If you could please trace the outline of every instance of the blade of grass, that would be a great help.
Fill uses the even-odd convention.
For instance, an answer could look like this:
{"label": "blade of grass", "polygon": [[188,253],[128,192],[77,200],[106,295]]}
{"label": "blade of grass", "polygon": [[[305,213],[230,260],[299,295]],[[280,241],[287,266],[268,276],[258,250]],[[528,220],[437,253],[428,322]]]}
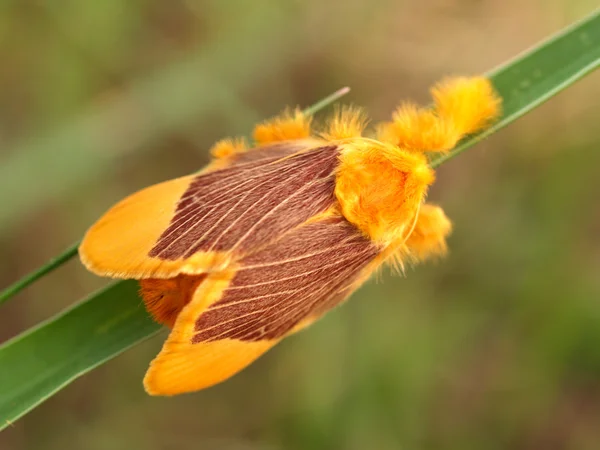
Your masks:
{"label": "blade of grass", "polygon": [[316,103],[303,110],[304,115],[310,116],[330,105],[350,92],[350,87],[343,87]]}
{"label": "blade of grass", "polygon": [[159,331],[160,326],[152,321],[144,311],[137,294],[137,283],[129,280],[116,283],[91,295],[87,299],[34,328],[5,343],[0,349],[0,429],[5,427],[78,377]]}
{"label": "blade of grass", "polygon": [[[49,262],[35,271],[27,275],[0,292],[0,305],[1,305],[22,290],[42,277],[68,261],[77,254],[78,247],[80,243],[79,240],[58,256],[49,261]],[[333,103],[345,95],[350,91],[350,87],[344,87],[324,98],[318,102],[306,108],[303,112],[306,115],[314,115],[320,110]]]}
{"label": "blade of grass", "polygon": [[[91,296],[75,307],[0,347],[0,367],[7,368],[0,372],[0,429],[11,423],[74,379],[154,333],[158,327],[148,325],[148,318],[135,293],[130,282],[118,282],[99,294]],[[473,145],[484,137],[513,121],[590,72],[600,64],[600,10],[574,26],[563,31],[490,74],[499,93],[504,98],[504,112],[500,122],[490,130],[462,141],[457,151],[431,162],[435,167]],[[89,334],[89,330],[110,330],[111,337],[101,333]],[[82,364],[76,361],[81,358],[86,358]],[[35,353],[39,358],[27,356]],[[27,377],[34,377],[33,383]],[[52,355],[51,360],[44,355]]]}
{"label": "blade of grass", "polygon": [[0,305],[8,300],[22,290],[44,276],[68,261],[77,254],[77,250],[80,242],[77,242],[66,249],[63,253],[52,259],[48,263],[22,278],[0,292]]}
{"label": "blade of grass", "polygon": [[[161,327],[149,318],[137,295],[137,285],[135,281],[128,280],[115,283],[36,327],[29,330],[0,346],[0,379],[0,431],[4,428],[68,384],[104,362],[114,357],[157,332]],[[76,255],[79,243],[77,242],[47,264],[13,284],[0,293],[0,304]],[[350,88],[344,87],[305,109],[304,114],[312,116],[350,92]]]}

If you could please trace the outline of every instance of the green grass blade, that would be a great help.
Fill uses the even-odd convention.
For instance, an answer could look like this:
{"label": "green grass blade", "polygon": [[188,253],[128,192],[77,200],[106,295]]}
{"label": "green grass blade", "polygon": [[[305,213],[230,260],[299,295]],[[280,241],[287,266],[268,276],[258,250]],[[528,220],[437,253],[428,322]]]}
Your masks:
{"label": "green grass blade", "polygon": [[[137,296],[133,282],[119,282],[98,294],[90,296],[79,305],[0,347],[0,429],[21,416],[74,379],[154,333],[158,328],[147,317]],[[444,161],[471,146],[486,136],[520,117],[597,67],[600,62],[600,13],[595,13],[583,21],[569,28],[490,74],[499,93],[504,98],[504,111],[502,119],[492,128],[461,143],[456,151],[432,162],[437,167]]]}
{"label": "green grass blade", "polygon": [[79,243],[79,241],[68,248],[62,253],[48,262],[43,266],[27,275],[0,292],[0,305],[8,300],[22,290],[42,277],[68,261],[77,254]]}
{"label": "green grass blade", "polygon": [[78,304],[34,328],[3,344],[0,349],[0,429],[4,428],[80,376],[157,332],[161,327],[152,321],[145,312],[137,293],[137,283],[133,281],[122,281],[92,295]]}

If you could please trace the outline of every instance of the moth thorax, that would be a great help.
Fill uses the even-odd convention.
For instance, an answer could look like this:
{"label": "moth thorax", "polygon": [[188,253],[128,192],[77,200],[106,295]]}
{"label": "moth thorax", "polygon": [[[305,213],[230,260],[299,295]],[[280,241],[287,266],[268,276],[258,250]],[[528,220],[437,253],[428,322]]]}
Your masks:
{"label": "moth thorax", "polygon": [[426,158],[421,154],[407,152],[394,146],[366,139],[357,140],[345,145],[340,155],[340,165],[337,172],[335,194],[339,202],[342,213],[348,220],[374,241],[388,244],[410,233],[416,214],[429,186],[434,181],[434,173],[428,166]]}

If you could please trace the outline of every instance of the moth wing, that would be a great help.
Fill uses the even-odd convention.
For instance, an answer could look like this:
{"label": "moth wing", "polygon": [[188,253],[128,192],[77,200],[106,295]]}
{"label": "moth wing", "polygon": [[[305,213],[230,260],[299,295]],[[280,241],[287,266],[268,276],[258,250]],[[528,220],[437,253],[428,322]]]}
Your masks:
{"label": "moth wing", "polygon": [[202,389],[223,381],[243,369],[286,336],[306,326],[347,297],[371,272],[380,250],[344,219],[335,217],[305,224],[284,235],[282,239],[241,260],[237,269],[210,274],[178,316],[174,328],[156,359],[152,362],[144,381],[147,392],[156,395],[170,395]]}
{"label": "moth wing", "polygon": [[222,270],[234,261],[276,239],[284,233],[330,207],[334,201],[334,171],[337,164],[337,148],[333,146],[320,146],[319,141],[307,140],[280,143],[261,147],[232,157],[223,163],[217,161],[216,169],[154,185],[131,195],[114,206],[88,230],[80,247],[80,258],[90,270],[100,275],[121,278],[171,278],[181,274],[196,274]]}

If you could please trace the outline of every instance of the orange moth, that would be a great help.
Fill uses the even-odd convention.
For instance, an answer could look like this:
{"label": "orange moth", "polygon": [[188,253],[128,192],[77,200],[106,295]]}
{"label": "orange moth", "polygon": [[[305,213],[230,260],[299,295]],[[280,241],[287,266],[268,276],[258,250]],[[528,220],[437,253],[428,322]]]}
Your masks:
{"label": "orange moth", "polygon": [[434,108],[420,108],[408,102],[399,107],[389,122],[380,123],[368,137],[365,133],[366,117],[356,108],[339,108],[322,130],[314,132],[310,118],[299,112],[289,112],[257,126],[253,134],[255,145],[251,148],[242,140],[222,140],[212,147],[213,160],[203,171],[148,187],[118,202],[88,230],[78,252],[87,269],[101,276],[139,280],[144,305],[155,320],[173,329],[159,354],[150,365],[144,380],[145,389],[152,395],[172,395],[206,388],[231,377],[287,336],[305,328],[348,297],[384,263],[418,262],[444,253],[451,224],[441,208],[425,202],[427,191],[435,178],[425,152],[448,152],[462,137],[486,127],[499,113],[500,101],[487,78],[447,78],[432,89]]}

